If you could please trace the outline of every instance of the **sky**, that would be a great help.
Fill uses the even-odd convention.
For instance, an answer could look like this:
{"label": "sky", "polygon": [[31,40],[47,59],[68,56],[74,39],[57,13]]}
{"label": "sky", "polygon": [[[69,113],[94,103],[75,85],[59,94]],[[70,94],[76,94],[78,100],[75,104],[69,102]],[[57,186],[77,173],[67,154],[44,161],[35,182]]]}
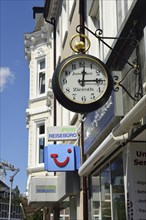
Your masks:
{"label": "sky", "polygon": [[[24,193],[26,190],[27,181],[27,177],[28,143],[28,131],[26,127],[26,116],[25,111],[28,106],[29,92],[29,71],[28,62],[25,58],[24,51],[24,33],[28,33],[33,31],[35,26],[35,21],[33,18],[33,12],[32,8],[38,6],[44,6],[44,0],[0,0],[0,161],[4,160],[9,163],[20,169],[20,170],[14,178],[13,188],[18,187],[21,193]],[[10,185],[9,177],[15,173],[8,171],[6,173],[6,183],[9,187]]]}

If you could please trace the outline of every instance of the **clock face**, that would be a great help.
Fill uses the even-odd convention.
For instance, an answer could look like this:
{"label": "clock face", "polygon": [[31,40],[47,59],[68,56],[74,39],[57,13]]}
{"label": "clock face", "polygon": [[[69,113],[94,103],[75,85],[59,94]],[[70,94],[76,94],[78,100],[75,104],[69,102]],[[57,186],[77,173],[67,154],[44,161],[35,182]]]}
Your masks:
{"label": "clock face", "polygon": [[100,99],[106,91],[108,83],[108,79],[107,74],[104,68],[95,60],[91,58],[89,58],[81,57],[77,59],[75,58],[64,64],[60,72],[59,77],[59,84],[62,91],[66,97],[76,103],[84,104],[91,103],[92,103]]}
{"label": "clock face", "polygon": [[89,112],[97,109],[103,105],[107,100],[111,94],[112,86],[112,80],[110,75],[107,70],[105,65],[101,61],[95,57],[88,55],[83,54],[73,55],[73,56],[69,57],[60,63],[53,76],[52,83],[53,90],[55,95],[57,99],[63,106],[72,111],[79,112]]}

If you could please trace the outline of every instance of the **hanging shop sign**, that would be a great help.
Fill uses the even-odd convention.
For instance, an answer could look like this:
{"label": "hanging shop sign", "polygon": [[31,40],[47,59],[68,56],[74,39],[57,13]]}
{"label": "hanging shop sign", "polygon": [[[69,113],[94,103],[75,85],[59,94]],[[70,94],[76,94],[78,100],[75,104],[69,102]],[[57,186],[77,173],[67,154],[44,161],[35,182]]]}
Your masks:
{"label": "hanging shop sign", "polygon": [[75,146],[71,144],[61,144],[55,145],[57,144],[51,144],[53,145],[48,145],[45,149],[44,154],[44,158],[45,170],[53,172],[58,171],[74,171],[79,169],[80,165],[80,148],[79,146]]}
{"label": "hanging shop sign", "polygon": [[126,166],[127,180],[127,218],[128,220],[137,219],[146,219],[146,147],[145,143],[141,143],[139,142],[137,143],[129,143],[128,146],[128,153],[127,157],[128,157]]}
{"label": "hanging shop sign", "polygon": [[48,129],[48,141],[57,141],[72,140],[77,140],[78,137],[77,132],[77,127],[75,126],[50,126]]}

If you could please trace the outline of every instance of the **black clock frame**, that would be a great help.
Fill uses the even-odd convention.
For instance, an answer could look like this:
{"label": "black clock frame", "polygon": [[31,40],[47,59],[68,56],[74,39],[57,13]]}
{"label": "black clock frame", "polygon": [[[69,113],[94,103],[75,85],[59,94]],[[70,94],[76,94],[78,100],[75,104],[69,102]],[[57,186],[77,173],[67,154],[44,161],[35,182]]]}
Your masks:
{"label": "black clock frame", "polygon": [[[55,96],[58,101],[62,106],[71,111],[78,113],[86,113],[91,112],[98,109],[103,105],[106,103],[109,98],[112,91],[113,85],[113,81],[110,73],[106,66],[102,61],[95,57],[90,55],[84,54],[78,54],[70,56],[62,61],[57,67],[53,75],[52,82],[52,88]],[[76,60],[80,58],[82,58],[80,57],[87,59],[95,60],[105,71],[107,75],[108,81],[107,89],[106,90],[102,97],[94,102],[86,104],[78,103],[74,102],[66,97],[64,93],[62,91],[60,87],[59,78],[63,66],[64,66],[70,62],[72,62],[73,59]]]}

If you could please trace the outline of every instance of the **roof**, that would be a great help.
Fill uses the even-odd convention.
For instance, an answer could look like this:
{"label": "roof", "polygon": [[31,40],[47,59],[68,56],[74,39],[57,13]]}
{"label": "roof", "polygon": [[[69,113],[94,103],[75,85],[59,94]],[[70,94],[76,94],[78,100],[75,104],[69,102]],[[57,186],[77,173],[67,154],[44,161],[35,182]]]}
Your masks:
{"label": "roof", "polygon": [[9,188],[4,182],[0,180],[0,191],[2,187],[3,189],[4,187],[9,189]]}

